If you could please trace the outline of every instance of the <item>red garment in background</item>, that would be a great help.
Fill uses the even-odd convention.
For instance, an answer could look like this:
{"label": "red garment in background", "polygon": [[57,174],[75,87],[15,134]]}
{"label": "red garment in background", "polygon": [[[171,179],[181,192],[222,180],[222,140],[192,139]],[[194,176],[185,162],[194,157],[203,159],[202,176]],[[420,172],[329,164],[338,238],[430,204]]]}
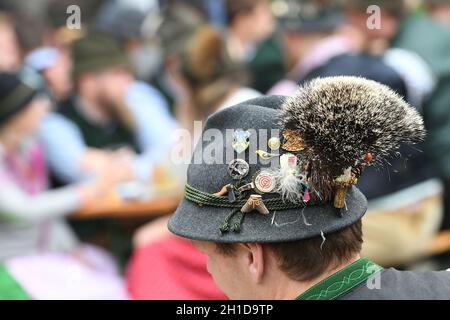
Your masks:
{"label": "red garment in background", "polygon": [[184,239],[173,237],[165,238],[152,242],[147,245],[137,249],[134,253],[127,270],[126,278],[129,292],[133,299],[146,300],[173,300],[177,299],[184,300],[220,300],[227,299],[225,295],[221,292],[206,269],[207,258],[208,257],[192,246],[191,242]]}

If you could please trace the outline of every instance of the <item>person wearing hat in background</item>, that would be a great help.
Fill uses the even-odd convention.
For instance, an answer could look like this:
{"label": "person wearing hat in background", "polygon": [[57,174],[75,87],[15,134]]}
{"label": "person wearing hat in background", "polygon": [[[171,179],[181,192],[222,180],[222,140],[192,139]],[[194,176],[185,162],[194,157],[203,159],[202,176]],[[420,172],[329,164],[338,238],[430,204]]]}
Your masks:
{"label": "person wearing hat in background", "polygon": [[162,8],[157,18],[151,19],[147,19],[145,24],[148,35],[156,40],[162,48],[164,58],[160,69],[157,75],[152,79],[152,83],[163,93],[170,105],[172,112],[178,120],[181,127],[187,128],[192,124],[180,122],[180,119],[188,119],[189,111],[187,107],[189,98],[183,87],[179,87],[179,71],[182,61],[182,54],[186,46],[188,40],[192,35],[196,29],[206,23],[206,18],[198,9],[179,1],[169,3]]}
{"label": "person wearing hat in background", "polygon": [[[74,94],[58,106],[57,110],[44,118],[40,131],[40,137],[46,152],[50,168],[58,181],[63,184],[81,181],[106,173],[113,173],[118,182],[135,181],[148,187],[152,182],[153,169],[168,153],[173,143],[172,134],[177,125],[168,112],[166,103],[158,92],[147,84],[135,80],[130,70],[125,56],[111,36],[98,32],[91,32],[86,36],[74,42],[72,48],[73,64]],[[105,219],[72,223],[74,228],[82,239],[89,239],[103,233],[113,233],[113,237],[122,237],[121,233],[114,232],[114,221]],[[128,238],[117,240],[117,247],[112,249],[123,263],[127,257],[130,244]]]}
{"label": "person wearing hat in background", "polygon": [[[401,154],[410,154],[411,158],[406,162],[397,157],[391,158],[392,170],[379,174],[371,170],[361,182],[361,187],[369,199],[369,213],[365,218],[364,232],[366,241],[363,247],[363,253],[381,263],[389,265],[402,265],[410,263],[426,254],[428,243],[432,240],[442,223],[443,212],[442,183],[438,180],[435,165],[430,159],[434,152],[427,147],[434,135],[430,134],[427,139],[419,149],[427,151],[420,151],[404,146],[399,150]],[[373,50],[374,43],[378,43],[376,51],[384,63],[397,72],[405,83],[407,91],[405,97],[415,108],[425,116],[425,124],[430,128],[427,115],[430,111],[428,106],[439,84],[431,63],[411,47],[400,45],[398,41],[408,21],[401,21],[407,12],[404,1],[357,1],[347,0],[342,3],[350,27],[361,34],[360,50],[367,52]],[[367,15],[365,6],[370,3],[380,7],[382,16],[380,29],[369,30],[366,25]],[[380,233],[384,234],[383,244],[378,241]],[[424,46],[422,41],[420,47],[431,47],[436,50],[436,45]],[[417,32],[413,37],[417,40]],[[389,252],[386,247],[392,248]]]}
{"label": "person wearing hat in background", "polygon": [[[126,296],[119,276],[113,271],[115,267],[111,258],[102,251],[94,247],[82,247],[66,223],[64,218],[103,194],[114,181],[111,176],[99,177],[95,180],[54,190],[48,191],[48,174],[43,151],[36,138],[40,120],[49,109],[50,104],[48,100],[14,74],[0,73],[0,261],[2,278],[8,274],[20,283],[16,288],[23,287],[27,294],[21,296],[39,299],[54,297],[118,298]],[[68,267],[77,267],[80,271],[80,283],[96,281],[98,287],[93,290],[81,287],[70,291]],[[6,282],[2,281],[0,285],[12,284],[10,276]],[[89,263],[96,265],[97,269],[90,267]],[[4,294],[0,286],[0,296]]]}
{"label": "person wearing hat in background", "polygon": [[147,34],[146,25],[150,23],[149,20],[155,19],[159,11],[157,1],[149,1],[144,3],[141,1],[108,1],[103,3],[98,12],[94,25],[95,29],[109,34],[117,40],[120,46],[129,59],[132,71],[139,80],[148,81],[154,76],[161,62],[161,56],[162,52],[156,42]]}
{"label": "person wearing hat in background", "polygon": [[[292,94],[297,86],[318,77],[346,75],[358,76],[373,80],[388,86],[409,102],[421,112],[423,102],[430,93],[434,85],[434,80],[429,68],[421,58],[414,54],[401,49],[389,49],[381,55],[375,55],[368,52],[373,40],[370,30],[364,29],[362,23],[367,17],[366,11],[351,11],[346,13],[351,16],[347,23],[338,7],[325,6],[323,1],[298,1],[291,3],[301,6],[293,6],[282,20],[286,35],[286,47],[288,54],[298,63],[291,75],[292,80],[284,80],[269,93]],[[409,263],[425,254],[427,244],[435,235],[442,217],[442,200],[440,195],[442,188],[423,152],[402,146],[398,152],[409,155],[408,162],[399,157],[388,159],[392,166],[381,173],[369,168],[360,181],[360,188],[369,200],[369,211],[365,217],[363,254],[376,262],[386,265],[401,265]],[[389,32],[389,37],[382,36],[388,42],[395,32]],[[357,1],[356,6],[363,8],[361,3]],[[379,241],[381,232],[383,241]],[[359,29],[367,30],[359,33]],[[396,7],[401,7],[397,1]],[[355,25],[358,20],[361,24]]]}
{"label": "person wearing hat in background", "polygon": [[[179,236],[194,240],[193,244],[208,255],[208,270],[218,285],[230,299],[296,299],[300,300],[339,299],[448,299],[450,291],[450,272],[419,273],[383,268],[370,260],[360,256],[362,241],[361,220],[367,208],[367,199],[354,185],[367,166],[383,163],[383,159],[402,143],[415,143],[423,139],[425,134],[422,117],[390,89],[373,81],[354,77],[332,77],[313,80],[303,86],[291,97],[272,96],[248,101],[217,113],[209,118],[204,129],[205,136],[212,130],[223,135],[222,139],[202,138],[194,153],[196,161],[190,164],[184,198],[168,224],[169,230]],[[249,131],[250,137],[246,142],[239,139],[243,130]],[[225,137],[226,130],[234,130],[233,139]],[[271,157],[258,151],[255,159],[255,150],[270,150]]]}
{"label": "person wearing hat in background", "polygon": [[[134,237],[135,251],[127,270],[127,281],[132,297],[138,299],[221,299],[226,298],[213,282],[206,269],[206,257],[185,240],[171,235],[167,229],[167,216],[140,228]],[[187,43],[182,55],[181,67],[178,72],[179,86],[183,88],[189,98],[188,104],[182,107],[187,108],[189,119],[179,119],[181,123],[190,124],[189,130],[193,141],[189,140],[189,144],[195,144],[198,138],[191,126],[196,121],[202,121],[212,114],[244,101],[261,96],[256,90],[246,87],[246,75],[238,63],[234,62],[228,55],[226,47],[225,36],[212,25],[198,27]]]}
{"label": "person wearing hat in background", "polygon": [[135,81],[128,67],[125,57],[113,39],[101,33],[91,33],[73,44],[72,54],[74,59],[73,76],[76,90],[73,96],[58,106],[58,111],[45,118],[41,132],[41,138],[48,154],[50,166],[59,180],[65,183],[79,181],[108,168],[115,172],[121,172],[124,180],[135,179],[145,181],[151,181],[152,166],[167,153],[172,143],[170,136],[176,124],[169,114],[162,98],[154,89],[143,83]]}

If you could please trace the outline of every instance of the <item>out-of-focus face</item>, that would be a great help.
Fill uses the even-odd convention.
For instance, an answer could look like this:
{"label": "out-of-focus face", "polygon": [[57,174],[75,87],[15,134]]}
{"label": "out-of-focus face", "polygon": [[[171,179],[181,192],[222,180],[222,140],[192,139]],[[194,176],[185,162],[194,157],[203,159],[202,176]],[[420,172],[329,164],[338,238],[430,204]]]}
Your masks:
{"label": "out-of-focus face", "polygon": [[36,134],[43,116],[50,110],[50,101],[45,97],[38,96],[31,101],[24,109],[9,120],[7,125],[6,130],[15,135],[21,138],[26,139]]}
{"label": "out-of-focus face", "polygon": [[99,72],[94,73],[90,78],[91,84],[90,88],[95,91],[96,100],[101,104],[108,105],[114,105],[118,103],[123,102],[125,98],[127,88],[133,80],[133,77],[130,71],[125,67],[121,66],[117,66],[103,70]]}
{"label": "out-of-focus face", "polygon": [[[357,10],[351,9],[346,9],[346,16],[348,21],[353,27],[361,33],[366,40],[366,47],[370,46],[374,44],[378,46],[388,46],[390,41],[394,38],[398,30],[400,22],[399,20],[387,12],[385,11],[381,11],[380,22],[380,28],[369,28],[369,25],[372,26],[373,21],[369,21],[370,17],[367,13]],[[370,22],[368,25],[368,21]]]}
{"label": "out-of-focus face", "polygon": [[21,63],[20,58],[21,57],[19,48],[15,34],[12,28],[7,23],[0,21],[0,71],[8,72],[12,72],[17,71],[20,67]]}
{"label": "out-of-focus face", "polygon": [[300,56],[300,52],[302,47],[302,43],[301,38],[298,34],[299,33],[285,31],[283,34],[283,44],[286,64],[287,70],[291,70],[295,67],[299,60]]}
{"label": "out-of-focus face", "polygon": [[70,94],[72,87],[71,71],[72,69],[72,61],[68,53],[62,51],[54,65],[49,68],[45,70],[43,74],[52,93],[57,100],[61,100],[65,98]]}
{"label": "out-of-focus face", "polygon": [[242,22],[245,26],[244,29],[248,30],[248,35],[252,37],[254,41],[259,41],[263,40],[269,36],[274,32],[276,24],[275,23],[275,19],[271,10],[270,5],[268,1],[263,1],[255,7],[251,12],[247,14],[242,17]]}
{"label": "out-of-focus face", "polygon": [[128,69],[124,67],[116,67],[103,71],[98,77],[100,92],[111,104],[117,101],[117,99],[123,98],[127,89],[129,85],[132,81],[132,76]]}
{"label": "out-of-focus face", "polygon": [[238,245],[232,255],[227,255],[218,251],[216,244],[211,242],[201,241],[192,241],[193,245],[208,256],[207,269],[212,276],[217,285],[225,294],[229,298],[233,300],[254,299],[254,284],[248,270],[248,262],[246,261],[247,257],[244,250],[240,250]]}

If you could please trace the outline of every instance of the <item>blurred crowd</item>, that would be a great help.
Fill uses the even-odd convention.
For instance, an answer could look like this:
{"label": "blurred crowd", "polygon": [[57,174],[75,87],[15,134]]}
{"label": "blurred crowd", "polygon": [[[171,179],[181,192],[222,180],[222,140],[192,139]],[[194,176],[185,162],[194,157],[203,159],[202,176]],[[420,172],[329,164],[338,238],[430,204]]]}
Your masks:
{"label": "blurred crowd", "polygon": [[[186,241],[168,234],[165,217],[143,224],[132,237],[117,231],[119,222],[100,219],[67,222],[68,217],[106,195],[112,187],[131,181],[151,186],[155,181],[160,164],[166,162],[174,144],[173,131],[182,128],[192,133],[192,143],[196,142],[194,123],[222,109],[262,95],[291,95],[302,84],[316,77],[355,75],[378,81],[392,88],[424,115],[428,134],[427,141],[414,148],[403,146],[385,167],[367,170],[358,184],[369,200],[369,213],[363,220],[364,241],[363,254],[385,266],[406,266],[426,255],[428,244],[439,231],[450,228],[450,0],[142,0],[1,0],[0,5],[0,299],[2,276],[15,279],[17,296],[36,298],[187,299],[220,299],[225,297],[216,287],[206,269],[206,258]],[[113,247],[101,247],[88,240],[106,234],[115,234]],[[176,177],[182,183],[184,177],[182,169]]]}

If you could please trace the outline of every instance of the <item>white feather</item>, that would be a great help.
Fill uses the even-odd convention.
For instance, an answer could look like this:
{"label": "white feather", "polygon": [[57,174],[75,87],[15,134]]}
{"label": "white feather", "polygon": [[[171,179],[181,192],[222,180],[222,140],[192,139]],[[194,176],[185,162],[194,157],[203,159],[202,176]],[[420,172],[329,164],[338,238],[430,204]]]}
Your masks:
{"label": "white feather", "polygon": [[296,203],[302,202],[303,198],[301,193],[299,192],[303,178],[299,173],[297,168],[287,167],[289,168],[280,168],[274,171],[274,175],[277,182],[277,191],[281,196],[282,199],[289,202]]}

